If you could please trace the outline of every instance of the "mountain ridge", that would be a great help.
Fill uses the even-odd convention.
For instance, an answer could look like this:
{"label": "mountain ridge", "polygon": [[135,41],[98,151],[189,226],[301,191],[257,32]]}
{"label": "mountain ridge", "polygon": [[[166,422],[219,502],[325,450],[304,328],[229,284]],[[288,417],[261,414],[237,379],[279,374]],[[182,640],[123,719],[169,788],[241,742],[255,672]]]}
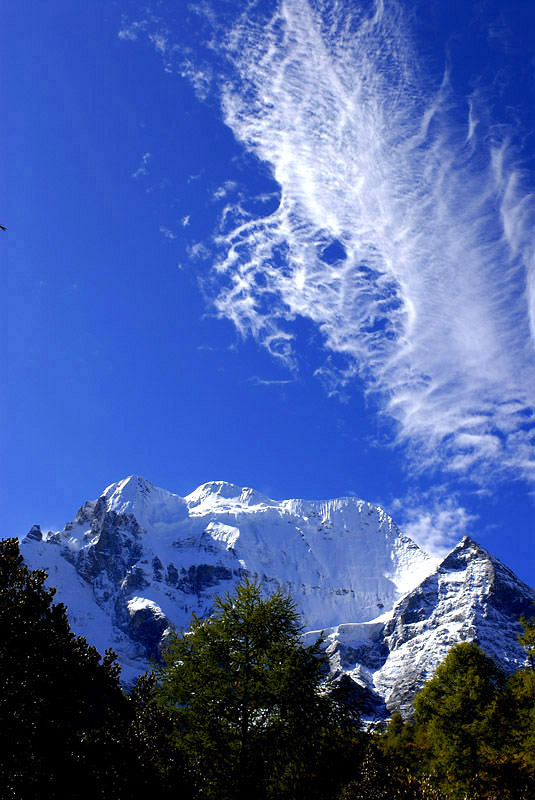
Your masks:
{"label": "mountain ridge", "polygon": [[226,593],[245,575],[259,579],[267,593],[279,588],[293,595],[309,638],[322,631],[334,676],[348,675],[365,692],[372,712],[386,715],[397,706],[408,714],[414,693],[429,676],[456,641],[478,641],[509,669],[519,665],[524,655],[516,639],[519,615],[528,613],[535,593],[470,537],[465,537],[441,562],[431,557],[399,529],[384,509],[353,497],[314,501],[298,499],[275,501],[250,488],[221,481],[209,481],[183,497],[157,487],[135,474],[107,487],[98,499],[87,501],[61,531],[42,533],[37,525],[20,541],[23,554],[30,566],[49,569],[49,583],[57,587],[57,597],[67,605],[73,629],[101,650],[111,646],[118,654],[125,681],[130,681],[158,655],[171,627],[187,628],[193,612],[200,617],[211,612],[214,594]]}

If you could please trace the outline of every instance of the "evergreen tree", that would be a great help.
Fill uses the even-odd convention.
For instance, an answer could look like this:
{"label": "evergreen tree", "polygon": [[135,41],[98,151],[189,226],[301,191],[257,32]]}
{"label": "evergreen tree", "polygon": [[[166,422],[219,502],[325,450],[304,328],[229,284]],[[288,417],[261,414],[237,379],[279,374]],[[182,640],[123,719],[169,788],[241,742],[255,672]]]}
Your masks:
{"label": "evergreen tree", "polygon": [[346,736],[358,725],[358,716],[333,692],[328,692],[323,677],[325,658],[321,655],[319,642],[307,647],[302,644],[302,630],[293,600],[279,592],[266,599],[262,598],[259,584],[246,579],[234,592],[216,600],[214,616],[203,620],[194,617],[190,631],[173,637],[165,656],[165,665],[159,672],[161,703],[173,713],[176,723],[176,742],[195,771],[199,797],[223,800],[312,797],[329,783],[321,773],[322,755],[335,750],[333,743],[337,732]]}
{"label": "evergreen tree", "polygon": [[[520,669],[506,680],[500,668],[474,644],[462,644],[453,648],[434,676],[415,698],[415,721],[404,721],[399,713],[395,712],[385,732],[372,738],[372,757],[365,762],[358,792],[348,795],[352,799],[366,796],[366,783],[370,775],[375,788],[369,791],[369,797],[396,797],[432,797],[434,792],[442,791],[444,797],[497,800],[531,800],[535,795],[535,672],[529,668]],[[382,781],[388,781],[389,790]]]}
{"label": "evergreen tree", "polygon": [[453,647],[430,681],[426,683],[415,699],[414,741],[419,753],[419,763],[441,789],[451,798],[462,798],[469,796],[483,797],[499,777],[492,775],[499,761],[498,752],[500,748],[507,717],[504,672],[475,643],[462,643]]}
{"label": "evergreen tree", "polygon": [[519,670],[510,677],[507,684],[508,714],[507,727],[503,736],[501,752],[502,772],[507,771],[507,784],[516,790],[512,797],[525,798],[535,798],[535,671],[528,668]]}
{"label": "evergreen tree", "polygon": [[530,668],[531,670],[535,672],[535,616],[528,620],[527,618],[522,616],[520,620],[523,630],[522,634],[519,634],[518,639],[520,643],[526,651]]}
{"label": "evergreen tree", "polygon": [[357,770],[353,780],[347,785],[340,796],[340,800],[445,800],[445,796],[434,786],[426,775],[420,774],[417,752],[414,745],[413,725],[409,722],[404,720],[397,710],[393,715],[385,731],[376,731],[368,737],[363,759]]}
{"label": "evergreen tree", "polygon": [[400,767],[410,768],[414,762],[415,754],[413,725],[409,722],[404,720],[399,711],[395,711],[392,716],[384,733],[377,738],[377,746],[386,759]]}
{"label": "evergreen tree", "polygon": [[174,734],[174,721],[172,715],[158,701],[156,687],[156,677],[153,672],[140,676],[128,697],[131,713],[128,727],[124,731],[124,738],[135,765],[129,765],[130,772],[133,777],[131,784],[135,785],[136,797],[145,799],[154,795],[160,800],[188,800],[193,797],[193,780],[182,757],[173,742]]}
{"label": "evergreen tree", "polygon": [[127,700],[118,683],[119,668],[110,650],[102,660],[96,649],[71,632],[64,605],[53,603],[54,589],[45,587],[46,573],[39,570],[31,571],[24,565],[16,538],[0,541],[0,785],[3,798],[17,800],[59,800],[86,797],[114,800],[147,797],[144,788],[159,786],[159,776],[150,763],[142,761],[141,733],[150,730],[139,696]]}
{"label": "evergreen tree", "polygon": [[339,796],[339,800],[447,800],[447,796],[441,792],[435,787],[427,776],[418,774],[418,770],[414,762],[407,764],[399,763],[396,756],[392,751],[385,753],[381,745],[380,738],[376,734],[370,735],[364,757],[357,769],[355,778],[346,785]]}

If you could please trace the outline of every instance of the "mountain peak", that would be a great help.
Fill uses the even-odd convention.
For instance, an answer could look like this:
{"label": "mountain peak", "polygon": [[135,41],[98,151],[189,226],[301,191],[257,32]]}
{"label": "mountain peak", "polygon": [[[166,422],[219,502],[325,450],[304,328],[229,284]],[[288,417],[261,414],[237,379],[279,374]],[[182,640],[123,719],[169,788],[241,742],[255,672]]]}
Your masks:
{"label": "mountain peak", "polygon": [[154,485],[140,475],[132,475],[123,479],[108,486],[101,495],[111,501],[121,498],[126,502],[133,500],[139,494],[149,495],[155,489]]}
{"label": "mountain peak", "polygon": [[476,556],[481,557],[490,557],[489,552],[477,542],[466,534],[453,548],[445,557],[441,563],[449,565],[450,561],[454,561],[456,559],[465,559]]}
{"label": "mountain peak", "polygon": [[186,508],[184,499],[175,494],[154,486],[151,482],[141,476],[132,475],[107,487],[102,496],[107,502],[107,511],[116,513],[120,515],[132,514],[143,529],[155,524],[166,522],[167,520],[183,518],[186,512]]}
{"label": "mountain peak", "polygon": [[185,499],[190,509],[199,507],[216,506],[220,506],[228,501],[233,501],[233,505],[235,504],[239,506],[266,505],[278,505],[277,501],[272,500],[266,496],[249,487],[241,487],[233,483],[222,481],[210,481],[201,485],[187,496]]}
{"label": "mountain peak", "polygon": [[[466,569],[467,565],[477,562],[486,564],[489,570],[499,570],[513,575],[510,569],[481,545],[473,539],[466,535],[462,539],[445,557],[438,567],[438,572],[447,572],[451,570],[461,570]],[[515,581],[522,583],[519,579],[514,576]]]}

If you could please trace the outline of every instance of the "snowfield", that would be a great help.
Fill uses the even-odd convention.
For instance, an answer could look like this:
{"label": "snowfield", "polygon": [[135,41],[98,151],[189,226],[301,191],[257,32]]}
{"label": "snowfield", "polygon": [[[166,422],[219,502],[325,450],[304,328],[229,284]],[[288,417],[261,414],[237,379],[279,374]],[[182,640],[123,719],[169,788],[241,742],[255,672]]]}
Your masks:
{"label": "snowfield", "polygon": [[86,502],[62,531],[42,533],[37,525],[21,540],[21,549],[28,566],[49,571],[49,584],[57,588],[56,598],[67,605],[73,630],[103,652],[109,646],[117,652],[125,683],[149,667],[170,627],[187,629],[193,612],[199,616],[211,613],[214,595],[229,591],[244,575],[259,578],[267,594],[279,588],[291,594],[301,614],[307,639],[323,635],[334,675],[348,674],[361,688],[371,714],[384,715],[397,706],[408,712],[415,691],[430,677],[451,646],[460,640],[476,641],[510,669],[523,662],[524,654],[516,639],[520,614],[530,614],[535,594],[501,563],[467,537],[439,564],[399,530],[384,509],[354,498],[313,501],[294,499],[275,501],[251,489],[220,481],[205,483],[184,498],[156,487],[142,477],[131,476],[108,487],[97,500]]}

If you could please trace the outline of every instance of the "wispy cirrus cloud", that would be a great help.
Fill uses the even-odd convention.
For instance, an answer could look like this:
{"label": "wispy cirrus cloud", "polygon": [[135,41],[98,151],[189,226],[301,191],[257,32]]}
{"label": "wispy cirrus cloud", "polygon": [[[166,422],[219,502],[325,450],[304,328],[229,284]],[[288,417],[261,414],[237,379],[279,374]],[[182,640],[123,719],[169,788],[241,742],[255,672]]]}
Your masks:
{"label": "wispy cirrus cloud", "polygon": [[151,153],[148,152],[143,155],[139,166],[137,170],[133,173],[131,177],[136,178],[136,179],[143,175],[148,175],[148,164],[151,158]]}
{"label": "wispy cirrus cloud", "polygon": [[219,187],[214,191],[212,195],[212,199],[217,201],[224,199],[231,193],[235,191],[237,187],[237,183],[231,180],[227,180]]}
{"label": "wispy cirrus cloud", "polygon": [[209,259],[211,255],[211,251],[209,249],[203,242],[196,242],[186,248],[188,255],[191,260],[196,260],[205,261]]}
{"label": "wispy cirrus cloud", "polygon": [[[210,93],[213,79],[212,70],[209,64],[205,61],[203,66],[192,61],[190,45],[175,42],[164,20],[147,10],[147,15],[145,19],[133,21],[123,18],[123,26],[117,36],[124,41],[136,41],[141,38],[148,40],[161,57],[166,72],[178,74],[182,77],[188,79],[200,100],[205,100]],[[202,16],[212,17],[208,6],[195,8],[193,4],[188,9]]]}
{"label": "wispy cirrus cloud", "polygon": [[221,45],[235,72],[222,86],[223,117],[245,147],[269,165],[280,188],[279,208],[264,217],[232,216],[228,210],[218,242],[222,252],[217,268],[221,281],[215,305],[244,335],[252,334],[276,356],[294,362],[292,322],[299,315],[315,322],[323,335],[325,351],[332,354],[318,370],[331,391],[347,389],[357,374],[380,399],[382,411],[397,423],[397,438],[417,450],[420,465],[435,465],[480,479],[506,472],[526,476],[534,474],[532,406],[535,399],[534,314],[533,214],[522,171],[517,167],[508,129],[493,127],[484,93],[476,89],[469,98],[456,98],[447,72],[439,89],[430,88],[420,73],[400,7],[392,1],[349,13],[342,3],[283,0],[269,19],[248,8]]}
{"label": "wispy cirrus cloud", "polygon": [[149,25],[150,24],[148,20],[132,21],[125,20],[122,21],[124,26],[118,33],[118,37],[123,40],[130,41],[136,41],[139,37],[141,35],[146,32]]}
{"label": "wispy cirrus cloud", "polygon": [[265,379],[258,376],[252,376],[247,380],[255,385],[268,386],[284,386],[293,383],[295,379]]}
{"label": "wispy cirrus cloud", "polygon": [[[440,86],[431,86],[420,67],[402,5],[392,0],[378,0],[351,8],[339,0],[279,0],[262,12],[255,1],[247,4],[231,25],[218,25],[215,13],[204,3],[211,27],[210,49],[228,65],[219,86],[224,120],[244,147],[268,166],[280,189],[279,206],[264,216],[245,211],[243,202],[227,204],[222,212],[214,283],[216,308],[244,335],[252,335],[274,355],[295,368],[298,358],[292,324],[299,316],[313,322],[322,334],[325,358],[316,371],[330,393],[348,394],[357,376],[378,399],[381,413],[395,422],[397,441],[408,445],[416,470],[437,466],[484,482],[491,475],[534,476],[532,407],[535,400],[535,269],[532,236],[533,216],[524,172],[517,164],[511,128],[493,124],[488,97],[479,87],[468,97],[456,97],[447,69]],[[181,62],[181,74],[206,89],[206,69],[188,53]],[[165,41],[165,55],[183,52]]]}
{"label": "wispy cirrus cloud", "polygon": [[438,558],[442,558],[466,535],[470,535],[478,518],[475,514],[471,514],[455,495],[450,495],[440,488],[424,495],[410,494],[401,500],[397,499],[390,504],[403,533],[413,539],[428,553]]}

